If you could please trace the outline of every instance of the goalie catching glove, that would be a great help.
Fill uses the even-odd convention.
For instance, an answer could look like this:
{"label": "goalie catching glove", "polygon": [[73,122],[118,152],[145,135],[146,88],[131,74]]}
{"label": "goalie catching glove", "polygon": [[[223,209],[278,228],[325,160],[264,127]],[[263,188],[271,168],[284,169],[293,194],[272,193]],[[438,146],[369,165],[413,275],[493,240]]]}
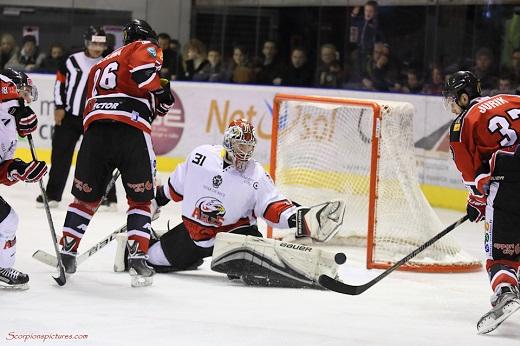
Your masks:
{"label": "goalie catching glove", "polygon": [[307,208],[303,207],[297,209],[296,216],[296,238],[309,237],[318,242],[325,242],[333,238],[337,233],[343,223],[344,216],[346,205],[344,201],[340,200],[334,200]]}

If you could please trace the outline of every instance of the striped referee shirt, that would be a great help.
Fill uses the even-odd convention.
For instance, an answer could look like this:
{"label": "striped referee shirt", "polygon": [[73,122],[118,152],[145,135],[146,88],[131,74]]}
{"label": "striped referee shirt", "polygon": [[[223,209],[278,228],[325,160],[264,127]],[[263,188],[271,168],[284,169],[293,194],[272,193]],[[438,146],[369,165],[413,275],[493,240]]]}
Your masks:
{"label": "striped referee shirt", "polygon": [[104,57],[92,58],[87,56],[83,51],[70,55],[57,71],[55,87],[54,91],[55,97],[55,105],[56,109],[63,109],[74,116],[83,116],[83,112],[86,98],[86,85],[91,67],[101,60]]}

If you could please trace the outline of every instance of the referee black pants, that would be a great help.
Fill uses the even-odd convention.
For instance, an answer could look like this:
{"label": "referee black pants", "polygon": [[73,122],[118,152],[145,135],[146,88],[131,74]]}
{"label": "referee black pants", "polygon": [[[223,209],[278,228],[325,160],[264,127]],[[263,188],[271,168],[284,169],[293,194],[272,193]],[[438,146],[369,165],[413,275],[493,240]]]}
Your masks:
{"label": "referee black pants", "polygon": [[[46,191],[47,197],[51,200],[61,201],[63,192],[67,181],[72,161],[74,150],[76,145],[83,133],[83,120],[81,116],[75,116],[67,112],[61,125],[54,127],[54,132],[52,138],[51,167],[49,173],[49,178]],[[115,185],[110,191],[107,197],[108,202],[117,202]]]}

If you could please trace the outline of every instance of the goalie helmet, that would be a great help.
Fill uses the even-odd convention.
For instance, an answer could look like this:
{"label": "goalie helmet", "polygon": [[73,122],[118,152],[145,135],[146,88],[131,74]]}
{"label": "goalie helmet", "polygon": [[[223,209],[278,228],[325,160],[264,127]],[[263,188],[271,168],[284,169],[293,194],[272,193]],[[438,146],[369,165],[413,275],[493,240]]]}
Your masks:
{"label": "goalie helmet", "polygon": [[[0,74],[8,78],[15,84],[17,91],[23,99],[24,98],[27,102],[37,101],[38,97],[38,92],[36,87],[32,81],[26,73],[22,71],[17,71],[11,68],[7,68],[7,69],[0,71]],[[26,98],[30,96],[30,100]]]}
{"label": "goalie helmet", "polygon": [[459,99],[462,94],[467,94],[470,101],[473,99],[481,96],[481,89],[479,80],[472,72],[468,71],[459,71],[451,75],[446,83],[444,87],[443,94],[445,105],[449,105],[450,103],[454,102],[462,108],[464,108],[458,103]]}
{"label": "goalie helmet", "polygon": [[231,158],[234,166],[238,171],[244,171],[249,161],[252,157],[257,142],[255,128],[251,123],[244,119],[239,119],[231,122],[227,130],[225,131],[223,145],[225,149]]}
{"label": "goalie helmet", "polygon": [[156,32],[152,28],[146,21],[139,19],[134,19],[124,27],[123,32],[123,40],[125,45],[134,42],[138,40],[145,40],[150,41],[155,44],[157,44],[158,40]]}

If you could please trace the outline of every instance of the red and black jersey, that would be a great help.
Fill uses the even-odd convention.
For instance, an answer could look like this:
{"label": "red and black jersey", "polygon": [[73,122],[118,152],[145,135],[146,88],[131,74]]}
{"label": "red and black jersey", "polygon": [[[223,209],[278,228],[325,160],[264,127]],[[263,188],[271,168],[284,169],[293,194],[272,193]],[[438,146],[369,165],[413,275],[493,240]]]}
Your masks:
{"label": "red and black jersey", "polygon": [[494,154],[500,151],[513,151],[520,142],[520,96],[502,94],[496,96],[479,98],[472,101],[467,109],[456,118],[450,127],[450,146],[455,163],[462,176],[464,183],[473,194],[485,194],[485,188],[493,171],[494,163]]}
{"label": "red and black jersey", "polygon": [[89,75],[87,87],[87,102],[85,107],[83,124],[85,131],[93,121],[104,119],[114,120],[128,124],[148,133],[151,133],[151,123],[154,117],[155,109],[155,98],[153,92],[161,89],[160,80],[158,73],[162,65],[162,50],[149,41],[136,41],[122,47],[109,55],[92,67]]}

